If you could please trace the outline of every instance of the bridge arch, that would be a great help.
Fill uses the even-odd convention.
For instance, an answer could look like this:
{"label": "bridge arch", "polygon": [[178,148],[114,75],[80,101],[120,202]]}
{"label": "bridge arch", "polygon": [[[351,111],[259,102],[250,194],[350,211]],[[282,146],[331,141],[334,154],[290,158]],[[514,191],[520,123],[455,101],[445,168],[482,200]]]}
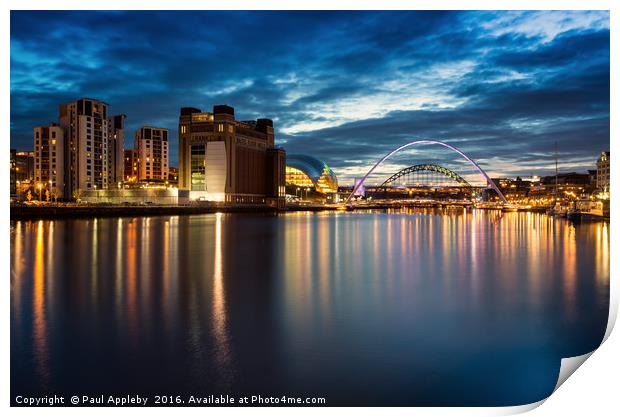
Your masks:
{"label": "bridge arch", "polygon": [[400,178],[404,176],[415,172],[428,171],[435,172],[443,175],[450,178],[456,182],[470,188],[473,187],[468,182],[457,173],[447,168],[441,166],[437,164],[419,164],[410,166],[399,171],[391,176],[382,183],[380,187],[385,187],[389,184],[394,182]]}
{"label": "bridge arch", "polygon": [[378,161],[364,176],[361,181],[356,184],[345,202],[345,205],[349,203],[352,197],[357,190],[374,171],[386,160],[396,153],[404,149],[417,144],[436,144],[447,148],[457,153],[468,161],[472,165],[486,178],[488,184],[498,195],[504,203],[508,202],[497,186],[477,163],[466,155],[466,154],[456,147],[447,143],[435,140],[424,139],[422,140],[418,140],[412,141],[398,147],[391,151]]}

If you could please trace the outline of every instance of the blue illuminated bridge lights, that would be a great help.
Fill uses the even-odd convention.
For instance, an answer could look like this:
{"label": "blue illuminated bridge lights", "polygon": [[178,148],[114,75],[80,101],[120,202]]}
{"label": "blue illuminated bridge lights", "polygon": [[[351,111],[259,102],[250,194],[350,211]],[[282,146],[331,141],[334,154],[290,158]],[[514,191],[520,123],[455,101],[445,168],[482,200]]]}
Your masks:
{"label": "blue illuminated bridge lights", "polygon": [[393,155],[408,147],[419,144],[436,144],[449,149],[457,153],[467,160],[471,164],[485,177],[489,186],[495,191],[502,201],[503,203],[508,204],[506,198],[496,185],[487,174],[473,159],[469,158],[466,154],[456,147],[445,142],[434,140],[425,139],[423,140],[418,140],[412,141],[398,147],[391,151],[382,158],[362,177],[361,181],[356,183],[352,191],[345,202],[345,206],[349,204],[351,199],[355,193],[363,184],[368,177],[385,161]]}

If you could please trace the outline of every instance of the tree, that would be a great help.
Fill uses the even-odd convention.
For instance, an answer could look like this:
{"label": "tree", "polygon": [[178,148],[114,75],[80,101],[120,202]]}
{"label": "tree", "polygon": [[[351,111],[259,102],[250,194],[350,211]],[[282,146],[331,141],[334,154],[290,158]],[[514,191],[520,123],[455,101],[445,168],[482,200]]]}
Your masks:
{"label": "tree", "polygon": [[31,190],[28,190],[27,196],[26,196],[29,203],[32,199],[32,194]]}
{"label": "tree", "polygon": [[57,188],[53,188],[51,191],[51,195],[55,202],[57,203],[58,199],[58,195],[59,193]]}
{"label": "tree", "polygon": [[48,202],[50,201],[50,197],[51,195],[49,190],[46,190],[45,194],[46,198],[47,203]]}

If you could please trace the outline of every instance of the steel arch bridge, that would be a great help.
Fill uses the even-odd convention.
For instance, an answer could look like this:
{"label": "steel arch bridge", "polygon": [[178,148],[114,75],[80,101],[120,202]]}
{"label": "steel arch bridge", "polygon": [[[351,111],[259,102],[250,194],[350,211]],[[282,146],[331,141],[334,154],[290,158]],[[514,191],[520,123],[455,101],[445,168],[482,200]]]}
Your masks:
{"label": "steel arch bridge", "polygon": [[453,180],[457,183],[464,187],[472,188],[472,185],[457,173],[451,170],[436,164],[418,164],[403,169],[391,176],[382,183],[380,187],[384,188],[404,177],[408,177],[412,174],[422,172],[434,172],[440,174]]}
{"label": "steel arch bridge", "polygon": [[473,166],[477,169],[480,174],[484,176],[487,181],[487,185],[495,191],[505,205],[508,203],[504,195],[488,175],[477,163],[458,148],[445,142],[428,139],[422,139],[420,140],[415,140],[404,144],[394,149],[384,156],[362,177],[361,181],[356,184],[346,200],[344,205],[349,205],[352,198],[368,177],[386,160],[396,153],[411,146],[419,144],[435,144],[449,149],[463,157]]}

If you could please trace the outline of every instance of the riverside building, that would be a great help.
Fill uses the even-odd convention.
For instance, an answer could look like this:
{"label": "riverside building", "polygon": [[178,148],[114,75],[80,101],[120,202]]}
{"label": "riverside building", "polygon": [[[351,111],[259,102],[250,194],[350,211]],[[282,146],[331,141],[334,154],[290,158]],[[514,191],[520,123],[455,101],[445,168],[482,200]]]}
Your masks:
{"label": "riverside building", "polygon": [[[60,105],[59,115],[60,125],[64,130],[65,166],[65,197],[78,197],[81,191],[85,191],[115,187],[122,173],[121,165],[123,160],[124,136],[124,115],[109,117],[109,105],[102,101],[89,98],[82,98],[70,103]],[[122,135],[123,141],[119,140]]]}
{"label": "riverside building", "polygon": [[34,128],[35,181],[40,182],[42,187],[64,199],[78,198],[81,192],[116,187],[123,181],[124,169],[124,136],[125,115],[108,116],[108,104],[99,100],[88,98],[83,98],[59,106],[59,123]]}
{"label": "riverside building", "polygon": [[260,119],[249,121],[239,121],[235,119],[234,108],[226,105],[215,105],[212,112],[204,112],[200,109],[188,107],[181,108],[179,120],[179,188],[190,191],[190,199],[216,201],[241,204],[265,204],[283,207],[285,194],[285,150],[275,147],[275,137],[272,119]]}
{"label": "riverside building", "polygon": [[596,187],[599,191],[604,192],[609,192],[610,186],[610,152],[602,152],[597,161],[596,180]]}
{"label": "riverside building", "polygon": [[139,129],[135,134],[135,139],[134,148],[137,154],[138,166],[137,176],[139,181],[160,181],[164,182],[168,180],[169,163],[168,156],[168,129],[146,126]]}
{"label": "riverside building", "polygon": [[134,183],[138,181],[138,152],[134,149],[125,149],[124,154],[124,181]]}
{"label": "riverside building", "polygon": [[124,163],[125,123],[126,115],[122,114],[108,118],[108,182],[109,187],[122,183],[124,179]]}
{"label": "riverside building", "polygon": [[47,126],[34,127],[34,181],[35,191],[42,195],[43,190],[50,193],[49,197],[57,199],[65,196],[65,168],[64,159],[65,155],[64,144],[64,132],[61,126],[54,124]]}
{"label": "riverside building", "polygon": [[80,190],[103,189],[108,187],[108,104],[98,100],[84,98],[60,106],[60,124],[64,130],[66,142],[65,150],[66,170],[66,181],[65,188],[67,195],[77,197]]}

